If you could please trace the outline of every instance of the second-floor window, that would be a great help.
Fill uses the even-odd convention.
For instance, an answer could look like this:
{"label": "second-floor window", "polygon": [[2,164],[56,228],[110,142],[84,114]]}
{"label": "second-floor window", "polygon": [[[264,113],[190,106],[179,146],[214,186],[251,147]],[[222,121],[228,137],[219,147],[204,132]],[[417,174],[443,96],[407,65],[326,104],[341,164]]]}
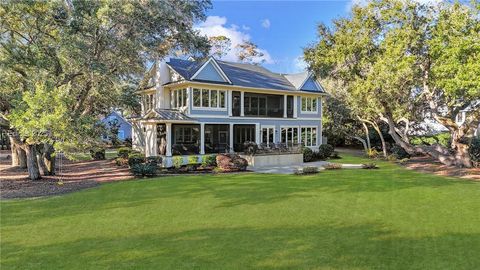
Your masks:
{"label": "second-floor window", "polygon": [[172,104],[172,108],[177,108],[186,107],[187,105],[187,90],[185,89],[180,89],[176,90],[172,90],[171,93]]}
{"label": "second-floor window", "polygon": [[220,90],[202,89],[194,88],[193,91],[193,106],[195,107],[210,108],[225,108],[226,106],[226,91]]}
{"label": "second-floor window", "polygon": [[301,111],[304,112],[317,112],[317,98],[315,97],[302,97],[301,102]]}
{"label": "second-floor window", "polygon": [[155,104],[154,94],[146,94],[148,95],[144,95],[144,105],[145,111],[148,111],[154,108]]}

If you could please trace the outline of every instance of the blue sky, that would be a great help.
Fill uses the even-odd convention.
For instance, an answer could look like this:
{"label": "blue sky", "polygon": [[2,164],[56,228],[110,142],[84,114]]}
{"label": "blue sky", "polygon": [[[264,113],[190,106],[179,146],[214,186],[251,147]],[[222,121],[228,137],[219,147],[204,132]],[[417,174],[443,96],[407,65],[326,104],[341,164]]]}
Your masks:
{"label": "blue sky", "polygon": [[[319,22],[330,24],[331,20],[347,14],[351,1],[213,1],[213,8],[207,12],[208,19],[198,26],[201,32],[209,36],[224,35],[232,39],[232,47],[242,40],[249,40],[256,44],[265,54],[265,67],[275,72],[288,73],[298,72],[302,70],[302,63],[299,58],[302,54],[302,48],[316,40],[316,27]],[[232,50],[225,60],[234,60],[234,54]]]}

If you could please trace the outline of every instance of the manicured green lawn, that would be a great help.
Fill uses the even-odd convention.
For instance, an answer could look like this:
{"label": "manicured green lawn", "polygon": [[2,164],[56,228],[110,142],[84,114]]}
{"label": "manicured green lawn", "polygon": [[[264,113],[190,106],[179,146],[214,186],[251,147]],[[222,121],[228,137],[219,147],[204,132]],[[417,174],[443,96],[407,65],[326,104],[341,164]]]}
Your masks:
{"label": "manicured green lawn", "polygon": [[[349,170],[327,171],[311,176],[264,175],[250,174],[182,177],[171,177],[106,184],[98,188],[52,198],[1,202],[1,269],[263,269],[480,269],[480,183],[462,181],[409,171],[392,164],[379,162],[379,170]],[[353,157],[347,157],[340,162],[363,161]]]}

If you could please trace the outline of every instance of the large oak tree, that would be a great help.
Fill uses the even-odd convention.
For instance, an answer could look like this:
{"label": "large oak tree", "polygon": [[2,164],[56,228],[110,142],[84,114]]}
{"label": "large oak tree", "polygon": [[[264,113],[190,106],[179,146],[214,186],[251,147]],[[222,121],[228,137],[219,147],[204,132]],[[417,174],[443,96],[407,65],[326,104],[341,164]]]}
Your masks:
{"label": "large oak tree", "polygon": [[[427,154],[446,164],[468,167],[472,166],[468,153],[468,146],[480,118],[480,103],[475,102],[480,98],[480,19],[479,4],[442,3],[435,6],[414,1],[376,0],[364,6],[354,6],[350,17],[335,20],[332,27],[321,24],[318,29],[318,42],[305,50],[305,58],[311,69],[321,76],[327,76],[339,81],[348,91],[347,103],[365,118],[384,121],[389,127],[389,132],[395,142],[409,152]],[[452,142],[449,148],[439,145],[423,145],[415,146],[410,143],[410,127],[421,123],[428,118],[432,118],[446,127],[451,134]],[[455,122],[456,114],[467,108],[471,110],[465,122],[460,125]]]}
{"label": "large oak tree", "polygon": [[[193,25],[205,17],[205,10],[210,7],[209,1],[195,1],[153,0],[139,1],[115,0],[97,1],[83,0],[59,1],[3,1],[0,5],[0,103],[0,115],[3,123],[9,123],[14,152],[24,155],[28,152],[30,179],[38,179],[40,175],[35,165],[35,152],[40,143],[46,143],[47,156],[51,154],[54,145],[59,141],[68,142],[74,130],[83,131],[86,123],[99,114],[107,112],[110,108],[119,106],[119,102],[132,99],[124,96],[133,91],[126,91],[144,72],[148,64],[174,50],[180,50],[193,55],[202,55],[209,50],[208,41],[194,30]],[[61,97],[73,98],[73,102],[62,104],[68,106],[67,117],[63,118],[73,129],[52,131],[53,123],[46,123],[54,118],[36,119],[43,125],[29,125],[32,119],[25,116],[42,117],[46,115],[39,113],[38,106],[56,106],[55,102],[70,100]],[[40,99],[35,93],[39,90],[44,91],[55,100]],[[44,103],[32,106],[32,100]],[[47,140],[43,137],[50,134],[56,134]],[[95,135],[95,132],[85,132],[81,135],[90,134]],[[34,133],[42,136],[32,137]],[[12,115],[15,120],[10,122]],[[53,166],[49,173],[53,173]],[[31,127],[30,131],[24,128]]]}

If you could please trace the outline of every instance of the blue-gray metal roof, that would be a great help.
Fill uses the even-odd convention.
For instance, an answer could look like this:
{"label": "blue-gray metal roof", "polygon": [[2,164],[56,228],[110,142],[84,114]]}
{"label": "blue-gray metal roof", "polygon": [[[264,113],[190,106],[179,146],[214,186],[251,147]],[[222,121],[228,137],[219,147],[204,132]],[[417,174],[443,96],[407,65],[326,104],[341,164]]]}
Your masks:
{"label": "blue-gray metal roof", "polygon": [[[286,75],[272,72],[261,66],[252,64],[228,62],[227,61],[215,60],[222,70],[232,83],[232,85],[245,87],[260,88],[284,90],[298,91],[295,85],[287,79]],[[172,58],[167,64],[182,76],[185,80],[191,80],[191,78],[206,61],[192,61]],[[209,83],[220,83],[213,81]]]}
{"label": "blue-gray metal roof", "polygon": [[154,117],[148,117],[145,119],[151,119],[167,121],[195,121],[195,119],[189,117],[183,113],[177,110],[171,109],[160,109],[156,108],[155,110],[156,114]]}

